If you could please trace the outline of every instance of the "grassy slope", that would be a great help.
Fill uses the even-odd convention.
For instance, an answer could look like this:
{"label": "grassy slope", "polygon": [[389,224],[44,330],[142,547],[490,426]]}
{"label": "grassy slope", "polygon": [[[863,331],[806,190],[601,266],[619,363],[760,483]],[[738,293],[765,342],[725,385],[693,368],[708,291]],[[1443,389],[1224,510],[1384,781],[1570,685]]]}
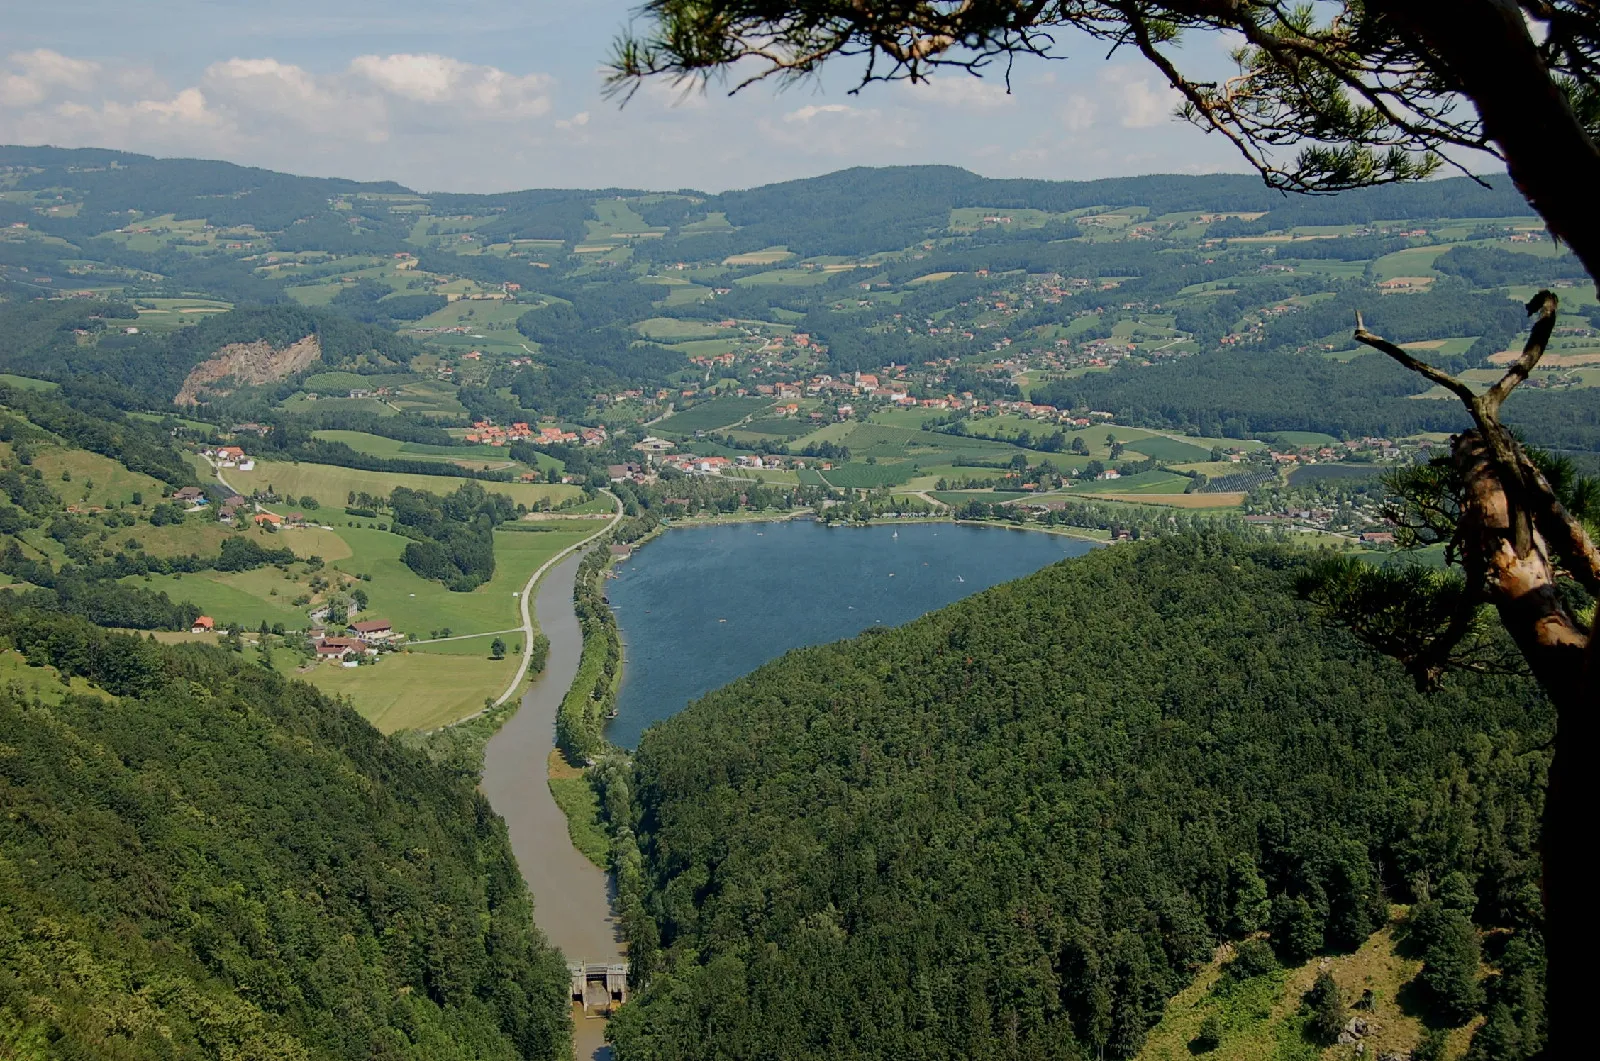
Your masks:
{"label": "grassy slope", "polygon": [[[316,464],[260,461],[250,473],[231,469],[223,473],[234,487],[247,493],[256,488],[264,489],[270,484],[281,495],[314,496],[325,506],[344,506],[349,492],[354,491],[386,496],[399,486],[440,494],[449,493],[470,480],[462,478],[368,471]],[[564,485],[482,482],[487,491],[506,495],[516,502],[531,506],[543,498],[556,503],[567,497],[581,494],[580,488]]]}
{"label": "grassy slope", "polygon": [[[1168,1002],[1161,1022],[1152,1029],[1136,1061],[1187,1061],[1196,1055],[1191,1045],[1206,1017],[1216,1014],[1225,1029],[1220,1046],[1204,1056],[1221,1061],[1331,1061],[1355,1057],[1352,1046],[1321,1046],[1305,1038],[1301,1000],[1324,965],[1332,973],[1347,1001],[1355,1001],[1365,989],[1373,991],[1373,1010],[1359,1013],[1373,1028],[1365,1038],[1365,1056],[1373,1059],[1390,1052],[1405,1055],[1421,1041],[1425,1026],[1404,1002],[1404,985],[1416,975],[1421,962],[1397,954],[1392,923],[1372,936],[1355,953],[1313,959],[1303,965],[1231,986],[1220,982],[1221,959],[1230,951],[1224,947],[1215,960],[1202,970],[1191,985]],[[1448,1059],[1462,1057],[1476,1024],[1451,1032]]]}

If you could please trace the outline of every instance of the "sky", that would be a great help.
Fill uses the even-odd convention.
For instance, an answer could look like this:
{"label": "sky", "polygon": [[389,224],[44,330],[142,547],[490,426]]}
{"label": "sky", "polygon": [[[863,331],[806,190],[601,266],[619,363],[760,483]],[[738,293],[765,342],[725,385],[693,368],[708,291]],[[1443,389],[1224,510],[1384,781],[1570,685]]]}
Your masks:
{"label": "sky", "polygon": [[[998,75],[979,80],[951,72],[923,85],[875,84],[854,95],[854,69],[840,65],[821,81],[782,89],[760,84],[729,99],[725,88],[685,92],[664,82],[647,84],[625,108],[604,97],[602,64],[638,0],[62,0],[10,6],[0,33],[0,143],[106,147],[164,156],[213,158],[308,175],[394,181],[422,191],[491,192],[533,187],[690,188],[713,192],[811,176],[857,165],[952,164],[989,176],[1070,180],[1145,173],[1240,171],[1245,165],[1227,144],[1172,117],[1176,96],[1142,60],[1081,42],[1064,61],[1019,63],[1009,93]],[[1184,61],[1199,69],[1225,69],[1227,41],[1204,37],[1185,42]]]}

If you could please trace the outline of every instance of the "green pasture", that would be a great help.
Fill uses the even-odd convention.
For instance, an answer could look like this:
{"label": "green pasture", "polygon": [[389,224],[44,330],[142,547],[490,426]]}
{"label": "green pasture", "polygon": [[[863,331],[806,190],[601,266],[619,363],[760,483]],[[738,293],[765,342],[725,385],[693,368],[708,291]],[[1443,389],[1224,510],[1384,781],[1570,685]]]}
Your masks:
{"label": "green pasture", "polygon": [[[131,471],[112,459],[80,449],[68,449],[51,446],[35,450],[33,466],[38,469],[47,485],[68,504],[80,504],[101,507],[114,507],[122,503],[132,504],[132,495],[139,491],[145,504],[150,505],[160,500],[164,484],[152,477]],[[70,476],[70,481],[62,480],[64,474]]]}
{"label": "green pasture", "polygon": [[[176,602],[190,601],[221,624],[238,624],[253,629],[265,620],[268,624],[281,623],[292,629],[307,625],[306,609],[293,607],[289,602],[304,591],[303,586],[288,580],[275,568],[268,567],[254,571],[233,573],[211,572],[169,575],[131,576],[120,581],[155,592],[164,592]],[[277,597],[270,594],[272,589],[278,589]]]}
{"label": "green pasture", "polygon": [[1189,462],[1207,460],[1210,455],[1210,450],[1170,438],[1156,436],[1127,443],[1127,449],[1167,462]]}
{"label": "green pasture", "polygon": [[803,287],[816,286],[827,282],[834,274],[820,270],[786,268],[769,270],[736,279],[734,283],[739,286],[790,286]]}
{"label": "green pasture", "polygon": [[39,391],[52,391],[58,389],[61,384],[51,381],[38,379],[6,373],[0,373],[0,383],[20,389]]}
{"label": "green pasture", "polygon": [[996,504],[1030,496],[1027,492],[999,490],[973,490],[971,491],[932,491],[930,495],[942,503],[953,506],[959,506],[971,501],[979,501],[992,504]]}
{"label": "green pasture", "polygon": [[476,444],[452,446],[405,442],[364,432],[330,429],[313,432],[314,438],[343,443],[358,452],[379,457],[436,460],[447,463],[464,463],[474,465],[489,462],[503,466],[521,466],[510,458],[507,448]]}
{"label": "green pasture", "polygon": [[660,317],[654,317],[639,322],[633,325],[634,329],[645,338],[653,340],[670,342],[674,341],[718,338],[725,334],[725,330],[699,321]]}
{"label": "green pasture", "polygon": [[302,413],[316,409],[335,408],[343,411],[384,417],[396,415],[396,410],[375,398],[350,399],[346,398],[315,398],[302,393],[297,394],[281,402],[279,407],[285,412],[294,413]]}
{"label": "green pasture", "polygon": [[1168,472],[1151,471],[1138,473],[1111,480],[1083,482],[1073,488],[1080,492],[1127,494],[1182,494],[1192,481],[1187,477]]}
{"label": "green pasture", "polygon": [[689,409],[676,413],[655,425],[653,429],[657,435],[690,435],[698,431],[716,430],[727,427],[772,405],[771,399],[764,398],[731,396],[717,398],[702,402]]}
{"label": "green pasture", "polygon": [[924,422],[945,412],[941,410],[886,408],[872,412],[868,418],[869,422],[886,426],[912,430],[919,430]]}
{"label": "green pasture", "polygon": [[[471,480],[461,477],[360,470],[326,465],[261,460],[250,473],[231,468],[223,473],[235,488],[245,493],[270,486],[280,495],[297,497],[309,495],[326,505],[342,509],[350,492],[362,492],[385,497],[399,486],[440,494],[449,493]],[[509,496],[513,502],[533,506],[543,498],[557,505],[564,498],[581,495],[581,488],[569,485],[479,481],[486,491]]]}
{"label": "green pasture", "polygon": [[1451,248],[1447,245],[1434,245],[1404,249],[1376,259],[1372,264],[1372,274],[1375,280],[1381,281],[1399,277],[1438,276],[1432,265],[1436,259]]}
{"label": "green pasture", "polygon": [[[520,660],[508,652],[506,659],[496,661],[488,659],[486,640],[483,653],[477,656],[449,656],[417,652],[384,654],[375,665],[350,668],[321,662],[294,675],[330,694],[348,696],[356,710],[386,734],[405,729],[434,729],[483,709],[485,699],[500,695],[515,673]],[[508,650],[513,638],[507,637]]]}
{"label": "green pasture", "polygon": [[869,464],[852,461],[842,465],[837,465],[821,474],[831,486],[843,489],[871,489],[884,486],[897,486],[908,482],[917,472],[917,466],[908,462]]}

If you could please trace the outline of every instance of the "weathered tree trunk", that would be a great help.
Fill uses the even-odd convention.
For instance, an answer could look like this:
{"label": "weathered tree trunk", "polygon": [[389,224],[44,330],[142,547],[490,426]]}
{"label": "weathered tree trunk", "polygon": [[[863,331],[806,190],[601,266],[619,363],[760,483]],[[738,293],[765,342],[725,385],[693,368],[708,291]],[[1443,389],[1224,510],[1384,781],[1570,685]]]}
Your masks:
{"label": "weathered tree trunk", "polygon": [[1596,770],[1583,759],[1594,751],[1594,714],[1588,664],[1592,639],[1564,607],[1559,588],[1557,568],[1530,515],[1532,499],[1516,497],[1523,487],[1506,481],[1501,467],[1478,430],[1457,437],[1452,454],[1465,485],[1458,539],[1469,584],[1479,585],[1557,710],[1557,728],[1543,814],[1541,844],[1546,931],[1548,1044],[1547,1058],[1577,1057],[1588,987],[1590,944],[1594,936],[1595,903],[1583,895],[1581,862],[1594,834],[1587,819],[1598,810]]}

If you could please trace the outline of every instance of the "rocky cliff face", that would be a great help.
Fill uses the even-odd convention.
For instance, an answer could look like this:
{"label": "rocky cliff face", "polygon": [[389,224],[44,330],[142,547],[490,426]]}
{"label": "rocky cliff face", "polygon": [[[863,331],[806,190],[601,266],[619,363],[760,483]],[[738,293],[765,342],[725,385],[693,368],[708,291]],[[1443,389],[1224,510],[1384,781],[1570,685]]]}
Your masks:
{"label": "rocky cliff face", "polygon": [[307,368],[322,358],[322,353],[318,337],[313,334],[278,350],[266,341],[231,344],[218,349],[213,357],[196,365],[188,374],[174,401],[179,406],[194,406],[212,397],[226,396],[239,387],[277,382]]}

